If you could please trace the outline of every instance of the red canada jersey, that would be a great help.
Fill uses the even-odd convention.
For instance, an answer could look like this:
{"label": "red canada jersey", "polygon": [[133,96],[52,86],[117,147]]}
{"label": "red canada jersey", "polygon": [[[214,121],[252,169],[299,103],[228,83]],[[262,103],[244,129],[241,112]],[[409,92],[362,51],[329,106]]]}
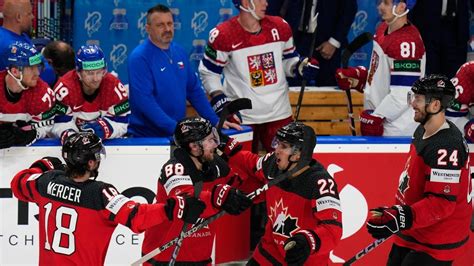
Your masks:
{"label": "red canada jersey", "polygon": [[[194,185],[198,182],[202,181],[202,190],[199,195],[200,199],[205,202],[206,208],[201,217],[205,219],[215,214],[221,210],[215,208],[211,202],[211,192],[214,186],[220,183],[224,183],[229,179],[226,177],[219,177],[217,173],[199,171],[198,176],[193,175],[189,163],[181,159],[172,158],[162,167],[161,174],[158,180],[158,185],[156,199],[157,203],[164,203],[171,197],[184,194],[194,195]],[[199,262],[210,266],[212,249],[215,233],[214,225],[212,223],[183,240],[176,262]],[[179,235],[183,227],[183,221],[176,219],[174,220],[165,222],[146,230],[144,241],[142,247],[142,253],[146,254],[172,240]],[[145,265],[154,265],[158,263],[168,264],[174,248],[169,248],[148,261]],[[217,169],[216,166],[210,166],[206,169]]]}
{"label": "red canada jersey", "polygon": [[457,72],[455,77],[451,79],[452,82],[456,89],[455,99],[455,103],[461,104],[454,110],[457,111],[467,111],[467,108],[474,103],[474,62],[471,61],[466,63],[461,66]]}
{"label": "red canada jersey", "polygon": [[8,93],[5,87],[5,78],[7,74],[7,71],[0,71],[0,122],[14,122],[18,120],[37,122],[50,119],[54,117],[55,113],[54,106],[55,108],[55,99],[53,91],[45,81],[38,79],[36,87],[29,88],[21,93],[21,96],[18,101],[14,102],[10,100],[7,94]]}
{"label": "red canada jersey", "polygon": [[43,173],[37,167],[20,171],[11,181],[11,188],[14,194],[18,199],[36,203],[39,208],[40,256],[38,265],[103,265],[110,239],[116,226],[121,223],[135,232],[142,232],[146,229],[168,219],[163,205],[157,204],[139,204],[118,193],[114,186],[100,181],[90,180],[83,182],[76,182],[65,176],[65,172],[56,170]]}
{"label": "red canada jersey", "polygon": [[[319,239],[320,246],[318,250],[310,255],[304,265],[327,265],[329,261],[329,254],[336,246],[342,235],[342,219],[341,208],[337,185],[335,181],[318,161],[312,160],[309,169],[293,179],[283,181],[269,188],[265,193],[268,220],[266,224],[265,232],[252,257],[262,266],[279,264],[286,265],[285,258],[284,244],[286,240],[302,230],[312,231]],[[272,152],[261,158],[247,151],[241,151],[235,155],[231,157],[229,162],[232,170],[238,173],[243,179],[250,178],[255,178],[265,183],[283,173],[276,167],[276,157]]]}
{"label": "red canada jersey", "polygon": [[119,79],[109,73],[104,76],[100,85],[95,94],[90,97],[86,97],[82,91],[82,85],[75,70],[71,70],[58,80],[54,89],[56,96],[58,107],[58,113],[73,116],[77,125],[94,120],[100,117],[108,117],[121,116],[129,114],[128,92]]}
{"label": "red canada jersey", "polygon": [[448,121],[436,134],[427,138],[423,136],[425,132],[424,127],[420,125],[415,132],[404,170],[400,176],[399,185],[396,197],[397,204],[409,205],[412,209],[414,220],[411,229],[402,231],[394,237],[397,245],[424,252],[439,260],[452,261],[467,248],[466,244],[469,239],[472,210],[470,194],[471,189],[469,164],[468,147],[461,133],[454,124]]}

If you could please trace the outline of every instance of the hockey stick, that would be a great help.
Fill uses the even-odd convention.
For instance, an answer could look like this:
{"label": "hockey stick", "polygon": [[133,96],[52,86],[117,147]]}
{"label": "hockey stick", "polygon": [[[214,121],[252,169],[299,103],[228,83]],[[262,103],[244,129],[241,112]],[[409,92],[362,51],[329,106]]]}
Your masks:
{"label": "hockey stick", "polygon": [[[307,33],[311,33],[313,34],[311,40],[310,48],[308,56],[310,60],[313,56],[315,45],[317,23],[317,18],[319,14],[320,13],[316,13],[314,17],[311,18],[311,20],[314,20],[314,23],[307,22],[309,24]],[[298,100],[295,112],[295,121],[298,121],[300,111],[303,97],[306,85],[307,85],[307,80],[303,78],[302,82],[301,83],[300,94],[299,92]],[[298,69],[295,70],[298,71]]]}
{"label": "hockey stick", "polygon": [[252,104],[250,99],[246,98],[238,98],[226,104],[223,108],[222,113],[221,111],[219,122],[217,127],[215,128],[219,131],[221,130],[223,125],[226,120],[227,116],[230,114],[236,113],[241,110],[247,109],[251,109],[252,108]]}
{"label": "hockey stick", "polygon": [[390,238],[392,236],[390,236],[386,238],[377,239],[368,245],[368,246],[361,250],[343,264],[343,266],[349,266],[361,258],[366,255],[380,245]]}
{"label": "hockey stick", "polygon": [[[360,48],[369,42],[373,40],[373,35],[369,32],[364,32],[356,37],[344,50],[341,57],[341,64],[343,68],[347,68],[349,61],[350,57]],[[353,107],[351,94],[350,89],[345,90],[348,102],[348,114],[352,136],[356,136],[355,123],[353,115]]]}
{"label": "hockey stick", "polygon": [[[229,114],[232,114],[244,109],[251,109],[252,105],[251,100],[247,98],[240,98],[230,102],[224,106],[219,118],[219,122],[217,128],[219,132],[222,128],[223,124]],[[174,266],[176,262],[177,257],[181,248],[184,237],[185,239],[186,230],[188,226],[188,223],[184,223],[181,231],[172,254],[169,265]],[[202,189],[202,181],[200,181],[195,184],[194,193],[194,197],[198,198]],[[175,157],[180,157],[181,160],[188,160],[189,158],[185,155],[179,154],[179,150],[175,150]],[[193,172],[195,176],[200,175],[194,167]],[[194,166],[194,162],[188,162],[193,166]]]}
{"label": "hockey stick", "polygon": [[[279,183],[288,178],[296,177],[305,171],[310,167],[309,165],[312,159],[312,152],[311,148],[316,140],[315,134],[313,130],[309,127],[305,127],[304,130],[305,140],[305,144],[301,152],[301,158],[298,162],[294,168],[284,173],[279,175],[273,179],[270,179],[268,183],[247,195],[248,198],[253,199],[269,189],[271,187]],[[132,266],[136,266],[140,265],[145,262],[154,257],[175,244],[178,240],[178,237],[172,240],[146,254],[138,260],[133,263],[132,262]],[[200,223],[196,225],[189,230],[185,232],[184,237],[188,237],[209,224],[222,216],[227,212],[221,211],[216,214],[206,219]]]}

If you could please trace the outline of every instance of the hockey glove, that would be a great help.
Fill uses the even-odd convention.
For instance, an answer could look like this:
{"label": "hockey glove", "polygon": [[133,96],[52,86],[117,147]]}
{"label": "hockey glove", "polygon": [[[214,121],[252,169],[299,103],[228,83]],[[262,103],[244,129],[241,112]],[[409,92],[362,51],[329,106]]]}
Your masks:
{"label": "hockey glove", "polygon": [[[217,95],[212,98],[210,103],[217,116],[220,117],[220,116],[225,105],[230,102],[230,99],[224,94],[222,93]],[[240,113],[238,112],[234,114],[229,114],[226,118],[227,121],[238,124],[241,124],[242,119]]]}
{"label": "hockey glove", "polygon": [[13,131],[13,127],[12,123],[2,123],[4,124],[0,124],[0,149],[10,148],[10,147],[14,145],[15,141],[15,136]]}
{"label": "hockey glove", "polygon": [[336,80],[340,89],[345,90],[354,89],[362,93],[367,79],[367,69],[362,66],[357,66],[359,67],[337,68],[335,76]]}
{"label": "hockey glove", "polygon": [[102,139],[106,139],[110,138],[113,132],[113,128],[107,118],[97,118],[96,120],[86,123],[81,126],[81,130],[83,131],[87,131],[91,132],[95,134]]}
{"label": "hockey glove", "polygon": [[367,223],[367,227],[368,231],[373,237],[377,239],[386,238],[403,230],[411,228],[413,221],[413,216],[412,211],[410,207],[406,205],[395,205],[391,207],[381,207],[374,209],[370,210],[371,215]]}
{"label": "hockey glove", "polygon": [[184,196],[177,196],[174,198],[169,198],[166,203],[164,208],[168,218],[171,222],[176,216],[179,220],[180,219],[189,224],[194,224],[205,209],[205,203],[198,199],[194,197],[190,197],[186,195]]}
{"label": "hockey glove", "polygon": [[318,236],[312,231],[306,230],[301,230],[285,241],[284,249],[286,250],[285,261],[290,265],[303,265],[304,263],[310,255],[318,251],[320,247],[320,240]]}
{"label": "hockey glove", "polygon": [[300,60],[296,65],[295,69],[296,73],[295,73],[297,77],[301,78],[307,81],[316,80],[317,77],[319,72],[319,63],[316,58],[311,58],[305,57],[307,58],[300,58]]}
{"label": "hockey glove", "polygon": [[37,131],[31,127],[31,126],[28,122],[20,120],[17,120],[13,126],[15,137],[15,145],[22,146],[29,146],[33,144],[36,141],[37,137]]}
{"label": "hockey glove", "polygon": [[471,119],[466,123],[464,127],[465,139],[466,139],[468,143],[474,143],[474,119]]}
{"label": "hockey glove", "polygon": [[43,157],[43,158],[34,162],[29,168],[38,168],[42,170],[42,172],[45,172],[51,170],[60,170],[64,171],[65,170],[65,166],[59,158],[53,157]]}
{"label": "hockey glove", "polygon": [[242,145],[240,142],[233,138],[221,132],[219,132],[219,137],[221,142],[218,148],[223,154],[224,159],[226,160],[237,153],[238,152],[242,149]]}
{"label": "hockey glove", "polygon": [[363,110],[360,116],[361,134],[364,136],[382,136],[384,131],[383,124],[383,118],[379,116],[373,115],[372,116],[373,110]]}
{"label": "hockey glove", "polygon": [[240,191],[228,185],[224,184],[219,184],[214,187],[212,193],[212,202],[215,208],[226,210],[225,211],[232,215],[238,215],[243,212],[252,205],[252,200],[248,198]]}

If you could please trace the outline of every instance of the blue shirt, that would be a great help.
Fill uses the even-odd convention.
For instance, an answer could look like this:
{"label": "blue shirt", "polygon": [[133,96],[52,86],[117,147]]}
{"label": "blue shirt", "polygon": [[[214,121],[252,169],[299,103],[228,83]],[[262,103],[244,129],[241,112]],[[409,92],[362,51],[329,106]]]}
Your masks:
{"label": "blue shirt", "polygon": [[[3,27],[0,27],[0,56],[6,53],[8,49],[9,45],[17,41],[21,41],[33,45],[33,44],[29,36],[25,32],[20,35],[7,29]],[[52,88],[56,79],[56,77],[52,68],[47,62],[46,60],[43,60],[45,67],[43,71],[41,72],[40,77],[43,81],[47,82]],[[4,60],[0,60],[0,70],[4,70],[6,67]]]}
{"label": "blue shirt", "polygon": [[217,125],[218,119],[205,94],[199,78],[189,63],[188,56],[184,49],[177,44],[172,42],[169,49],[162,50],[147,39],[134,49],[129,58],[128,62],[129,84],[129,97],[131,112],[128,130],[130,134],[136,137],[171,137],[174,132],[177,122],[186,116],[186,101],[187,99],[201,116],[211,121],[213,125]]}

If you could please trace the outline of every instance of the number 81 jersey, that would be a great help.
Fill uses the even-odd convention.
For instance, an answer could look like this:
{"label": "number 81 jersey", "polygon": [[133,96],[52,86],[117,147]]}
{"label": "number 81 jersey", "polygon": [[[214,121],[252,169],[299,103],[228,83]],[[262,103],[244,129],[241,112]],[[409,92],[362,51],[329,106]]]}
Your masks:
{"label": "number 81 jersey", "polygon": [[404,170],[400,176],[399,185],[396,197],[397,204],[409,205],[412,209],[414,219],[412,228],[401,232],[395,236],[395,243],[400,246],[423,251],[439,260],[448,261],[454,260],[467,247],[466,243],[469,239],[472,210],[470,194],[471,190],[468,147],[461,134],[454,124],[447,121],[436,134],[428,137],[424,136],[425,132],[424,127],[420,125],[415,132],[406,164]]}

